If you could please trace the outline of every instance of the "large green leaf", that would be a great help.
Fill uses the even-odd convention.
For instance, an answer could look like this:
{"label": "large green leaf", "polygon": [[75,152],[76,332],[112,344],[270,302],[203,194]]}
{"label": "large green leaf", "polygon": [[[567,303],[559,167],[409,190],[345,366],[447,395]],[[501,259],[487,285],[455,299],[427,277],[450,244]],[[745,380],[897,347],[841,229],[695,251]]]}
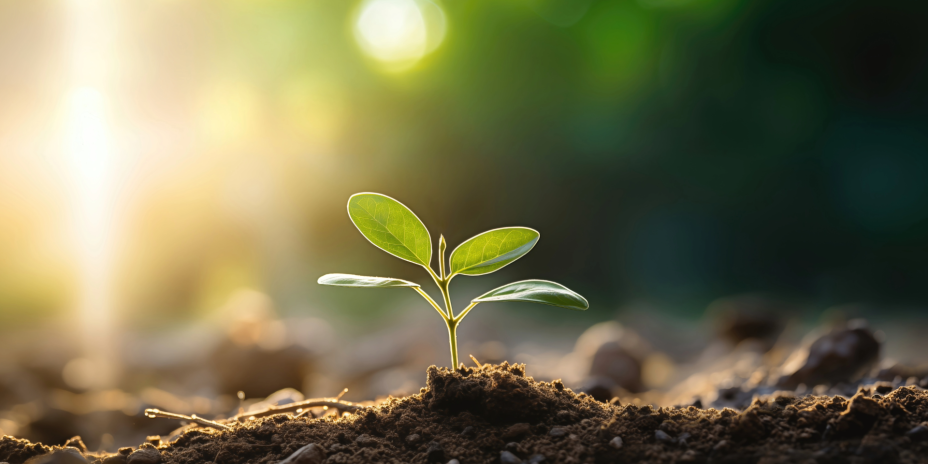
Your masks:
{"label": "large green leaf", "polygon": [[554,282],[542,280],[524,280],[499,287],[471,301],[476,302],[503,301],[519,301],[539,303],[576,310],[586,310],[590,306],[585,298],[560,284]]}
{"label": "large green leaf", "polygon": [[351,287],[367,287],[372,288],[395,287],[420,287],[415,283],[401,279],[345,274],[334,273],[324,275],[318,279],[318,283],[324,285]]}
{"label": "large green leaf", "polygon": [[524,227],[506,227],[492,230],[482,233],[469,239],[457,247],[450,256],[450,275],[460,274],[473,276],[491,273],[511,263],[529,252],[537,242],[540,236],[538,232],[532,229]]}
{"label": "large green leaf", "polygon": [[416,215],[407,207],[394,199],[384,195],[375,193],[360,193],[350,196],[348,204],[348,212],[352,221],[359,230],[372,244],[401,259],[425,266],[429,265],[432,251],[429,232]]}

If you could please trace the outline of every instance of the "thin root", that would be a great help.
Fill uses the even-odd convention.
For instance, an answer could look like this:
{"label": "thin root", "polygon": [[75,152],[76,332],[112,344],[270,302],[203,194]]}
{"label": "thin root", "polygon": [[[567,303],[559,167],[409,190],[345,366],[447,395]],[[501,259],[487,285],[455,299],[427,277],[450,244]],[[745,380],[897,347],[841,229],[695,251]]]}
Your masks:
{"label": "thin root", "polygon": [[145,409],[145,415],[150,418],[166,418],[180,420],[184,420],[192,422],[202,426],[224,431],[231,430],[231,427],[217,422],[201,418],[195,415],[196,414],[189,416],[161,411],[157,409]]}
{"label": "thin root", "polygon": [[472,354],[468,356],[472,359],[472,360],[477,366],[478,368],[482,368],[482,365]]}
{"label": "thin root", "polygon": [[244,413],[229,418],[230,421],[244,422],[253,418],[265,417],[272,415],[300,411],[296,417],[301,417],[305,416],[310,408],[319,407],[332,408],[340,411],[353,412],[365,407],[349,402],[339,400],[340,396],[334,399],[328,398],[320,398],[305,400],[300,402],[290,403],[282,406],[272,407],[262,410]]}

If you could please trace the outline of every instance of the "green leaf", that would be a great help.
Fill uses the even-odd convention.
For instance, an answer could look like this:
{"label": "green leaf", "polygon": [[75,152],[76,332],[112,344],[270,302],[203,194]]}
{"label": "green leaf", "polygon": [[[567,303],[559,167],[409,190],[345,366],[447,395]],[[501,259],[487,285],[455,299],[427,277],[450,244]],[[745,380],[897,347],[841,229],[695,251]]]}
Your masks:
{"label": "green leaf", "polygon": [[420,287],[415,283],[401,279],[345,274],[334,273],[324,275],[318,279],[318,283],[323,285],[353,287],[367,287],[372,288],[395,287]]}
{"label": "green leaf", "polygon": [[586,310],[590,306],[585,298],[560,284],[554,282],[542,280],[524,280],[499,287],[471,301],[476,302],[503,301],[519,301],[539,303],[576,310]]}
{"label": "green leaf", "polygon": [[394,199],[384,195],[375,193],[360,193],[350,196],[348,204],[348,212],[352,221],[358,229],[372,244],[401,259],[427,267],[430,262],[432,249],[429,232],[416,215],[407,207]]}
{"label": "green leaf", "polygon": [[507,227],[492,230],[482,233],[469,239],[457,247],[450,256],[450,275],[460,274],[474,276],[487,274],[501,269],[529,252],[539,240],[540,234],[535,230],[524,227]]}

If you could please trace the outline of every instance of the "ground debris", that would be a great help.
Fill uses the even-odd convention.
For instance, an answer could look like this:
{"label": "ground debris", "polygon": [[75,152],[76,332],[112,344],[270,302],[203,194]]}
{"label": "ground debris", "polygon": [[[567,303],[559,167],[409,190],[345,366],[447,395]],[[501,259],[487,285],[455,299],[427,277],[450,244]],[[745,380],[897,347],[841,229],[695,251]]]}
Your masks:
{"label": "ground debris", "polygon": [[[743,411],[728,409],[702,409],[695,407],[658,407],[602,403],[585,394],[577,394],[559,382],[539,382],[525,375],[525,366],[504,364],[454,370],[432,367],[427,371],[427,387],[414,396],[390,399],[377,406],[365,408],[339,418],[329,416],[317,419],[280,414],[232,425],[230,431],[195,427],[156,448],[147,442],[139,447],[166,464],[222,463],[227,464],[278,464],[312,443],[324,463],[445,463],[452,459],[464,464],[510,462],[549,462],[553,463],[674,462],[738,463],[743,462],[791,462],[918,463],[927,455],[928,392],[917,386],[903,386],[891,390],[863,388],[849,399],[837,396],[799,396],[780,392],[755,398]],[[29,459],[62,449],[4,437],[0,441],[0,461],[19,464]],[[84,453],[87,462],[101,464],[110,457]]]}

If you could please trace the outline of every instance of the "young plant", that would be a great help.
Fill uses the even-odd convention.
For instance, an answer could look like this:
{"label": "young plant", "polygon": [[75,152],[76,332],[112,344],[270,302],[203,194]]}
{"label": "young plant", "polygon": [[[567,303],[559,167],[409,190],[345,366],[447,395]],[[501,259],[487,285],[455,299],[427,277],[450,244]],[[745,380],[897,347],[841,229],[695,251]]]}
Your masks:
{"label": "young plant", "polygon": [[416,283],[400,279],[342,274],[327,274],[318,279],[318,284],[351,287],[408,287],[419,293],[441,316],[448,327],[453,368],[459,367],[456,330],[462,319],[479,303],[495,301],[519,301],[539,303],[576,310],[588,310],[588,302],[580,295],[557,283],[543,280],[525,280],[503,285],[476,298],[456,316],[451,305],[449,287],[450,282],[456,275],[477,276],[492,273],[504,267],[528,253],[538,241],[540,234],[535,230],[524,227],[505,227],[484,232],[467,240],[452,251],[446,268],[445,258],[446,244],[443,234],[438,241],[439,274],[430,267],[432,255],[431,237],[425,226],[411,210],[393,198],[378,193],[359,193],[351,196],[348,202],[349,217],[361,233],[375,246],[401,259],[423,267],[431,276],[441,292],[444,302],[444,310]]}

